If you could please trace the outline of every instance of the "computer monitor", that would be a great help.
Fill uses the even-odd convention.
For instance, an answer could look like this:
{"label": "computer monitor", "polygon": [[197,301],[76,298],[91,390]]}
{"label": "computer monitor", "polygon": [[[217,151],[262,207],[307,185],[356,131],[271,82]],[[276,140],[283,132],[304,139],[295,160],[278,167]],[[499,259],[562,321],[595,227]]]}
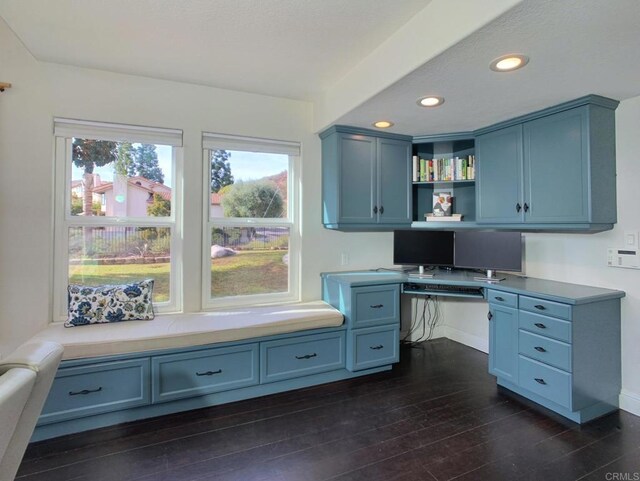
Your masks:
{"label": "computer monitor", "polygon": [[454,232],[419,230],[399,230],[394,232],[394,253],[393,262],[397,265],[404,265],[419,266],[418,274],[424,276],[430,276],[424,272],[424,266],[442,266],[451,267],[454,263]]}
{"label": "computer monitor", "polygon": [[455,233],[454,263],[455,267],[486,270],[487,277],[477,277],[477,280],[494,281],[499,281],[504,279],[496,277],[494,271],[498,270],[505,271],[514,271],[518,272],[522,270],[522,236],[520,232],[496,232],[474,231],[461,231]]}

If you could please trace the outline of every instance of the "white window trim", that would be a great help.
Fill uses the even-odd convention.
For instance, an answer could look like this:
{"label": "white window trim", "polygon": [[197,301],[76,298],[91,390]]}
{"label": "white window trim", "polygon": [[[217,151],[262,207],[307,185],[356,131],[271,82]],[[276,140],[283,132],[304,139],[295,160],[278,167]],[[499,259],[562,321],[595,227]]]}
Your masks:
{"label": "white window trim", "polygon": [[[182,142],[182,131],[144,127],[131,127],[123,125],[60,119],[55,119],[54,127],[55,147],[54,192],[54,228],[53,309],[52,316],[53,322],[62,321],[68,318],[67,307],[67,292],[69,264],[68,245],[68,232],[70,227],[107,226],[168,227],[171,233],[170,276],[170,301],[153,304],[156,313],[178,312],[182,310],[182,237],[183,161]],[[71,149],[73,137],[102,140],[123,141],[169,145],[173,147],[173,198],[171,216],[164,218],[150,218],[84,217],[71,215],[71,190],[70,192],[72,158]],[[129,136],[120,134],[129,131]],[[135,133],[145,133],[139,136]]]}
{"label": "white window trim", "polygon": [[[300,302],[301,235],[300,230],[300,188],[301,150],[300,143],[217,134],[203,133],[203,204],[203,214],[202,291],[202,310],[229,307]],[[285,293],[278,293],[243,295],[215,298],[211,297],[211,232],[213,227],[265,226],[286,227],[290,228],[289,251],[289,290]],[[289,157],[287,211],[290,215],[289,219],[236,218],[232,219],[224,218],[211,219],[210,215],[211,177],[210,152],[216,149],[287,154]]]}

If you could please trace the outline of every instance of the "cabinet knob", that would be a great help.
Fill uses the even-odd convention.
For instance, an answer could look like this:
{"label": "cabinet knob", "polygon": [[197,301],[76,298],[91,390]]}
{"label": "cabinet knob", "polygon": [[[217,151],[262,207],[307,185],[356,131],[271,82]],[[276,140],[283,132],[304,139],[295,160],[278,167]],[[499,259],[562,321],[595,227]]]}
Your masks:
{"label": "cabinet knob", "polygon": [[542,323],[535,323],[534,325],[537,327],[541,329],[545,329],[546,327],[546,325]]}
{"label": "cabinet knob", "polygon": [[546,385],[547,384],[545,380],[541,378],[534,378],[534,380],[538,383],[542,385]]}
{"label": "cabinet knob", "polygon": [[539,310],[546,310],[546,307],[542,305],[538,304],[539,305],[535,305],[534,307]]}
{"label": "cabinet knob", "polygon": [[517,202],[516,207],[516,211],[519,213],[520,212],[522,208],[519,202],[518,204]]}
{"label": "cabinet knob", "polygon": [[546,349],[540,346],[535,346],[534,349],[539,352],[546,352]]}
{"label": "cabinet knob", "polygon": [[528,204],[526,203],[524,203],[524,211],[527,212],[528,212],[529,208]]}
{"label": "cabinet knob", "polygon": [[504,298],[500,296],[497,296],[496,295],[495,300],[499,301],[504,302]]}
{"label": "cabinet knob", "polygon": [[379,210],[380,214],[383,214],[384,212],[384,207],[382,206],[381,205]]}
{"label": "cabinet knob", "polygon": [[492,315],[491,311],[488,311],[487,315],[487,319],[490,321],[492,320],[493,314]]}
{"label": "cabinet knob", "polygon": [[378,213],[378,208],[379,207],[375,206],[373,208],[373,213],[376,214]]}

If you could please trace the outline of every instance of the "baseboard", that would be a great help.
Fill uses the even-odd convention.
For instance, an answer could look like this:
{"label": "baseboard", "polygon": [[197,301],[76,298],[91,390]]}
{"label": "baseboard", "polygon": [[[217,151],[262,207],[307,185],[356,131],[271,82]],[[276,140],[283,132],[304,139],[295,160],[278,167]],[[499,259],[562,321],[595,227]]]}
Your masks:
{"label": "baseboard", "polygon": [[626,390],[622,388],[619,398],[619,404],[620,408],[630,413],[635,415],[640,416],[640,395]]}
{"label": "baseboard", "polygon": [[488,340],[482,337],[470,334],[464,331],[447,326],[444,326],[445,330],[444,336],[452,340],[463,344],[485,353],[488,353]]}

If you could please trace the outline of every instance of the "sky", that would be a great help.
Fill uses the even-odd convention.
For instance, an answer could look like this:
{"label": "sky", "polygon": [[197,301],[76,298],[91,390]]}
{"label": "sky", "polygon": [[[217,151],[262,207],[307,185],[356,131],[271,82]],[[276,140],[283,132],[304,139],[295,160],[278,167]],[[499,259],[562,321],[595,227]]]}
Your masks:
{"label": "sky", "polygon": [[[280,154],[270,154],[249,152],[233,151],[229,151],[231,155],[229,159],[232,174],[237,182],[239,180],[246,181],[255,180],[276,174],[288,169],[288,156]],[[164,184],[169,187],[173,186],[172,172],[171,168],[172,150],[172,146],[156,145],[156,151],[158,155],[158,161],[164,175]],[[93,172],[100,175],[102,181],[113,182],[113,165],[108,165],[103,167],[96,167]],[[81,180],[83,171],[72,164],[72,180]],[[133,144],[134,147],[140,144]]]}

